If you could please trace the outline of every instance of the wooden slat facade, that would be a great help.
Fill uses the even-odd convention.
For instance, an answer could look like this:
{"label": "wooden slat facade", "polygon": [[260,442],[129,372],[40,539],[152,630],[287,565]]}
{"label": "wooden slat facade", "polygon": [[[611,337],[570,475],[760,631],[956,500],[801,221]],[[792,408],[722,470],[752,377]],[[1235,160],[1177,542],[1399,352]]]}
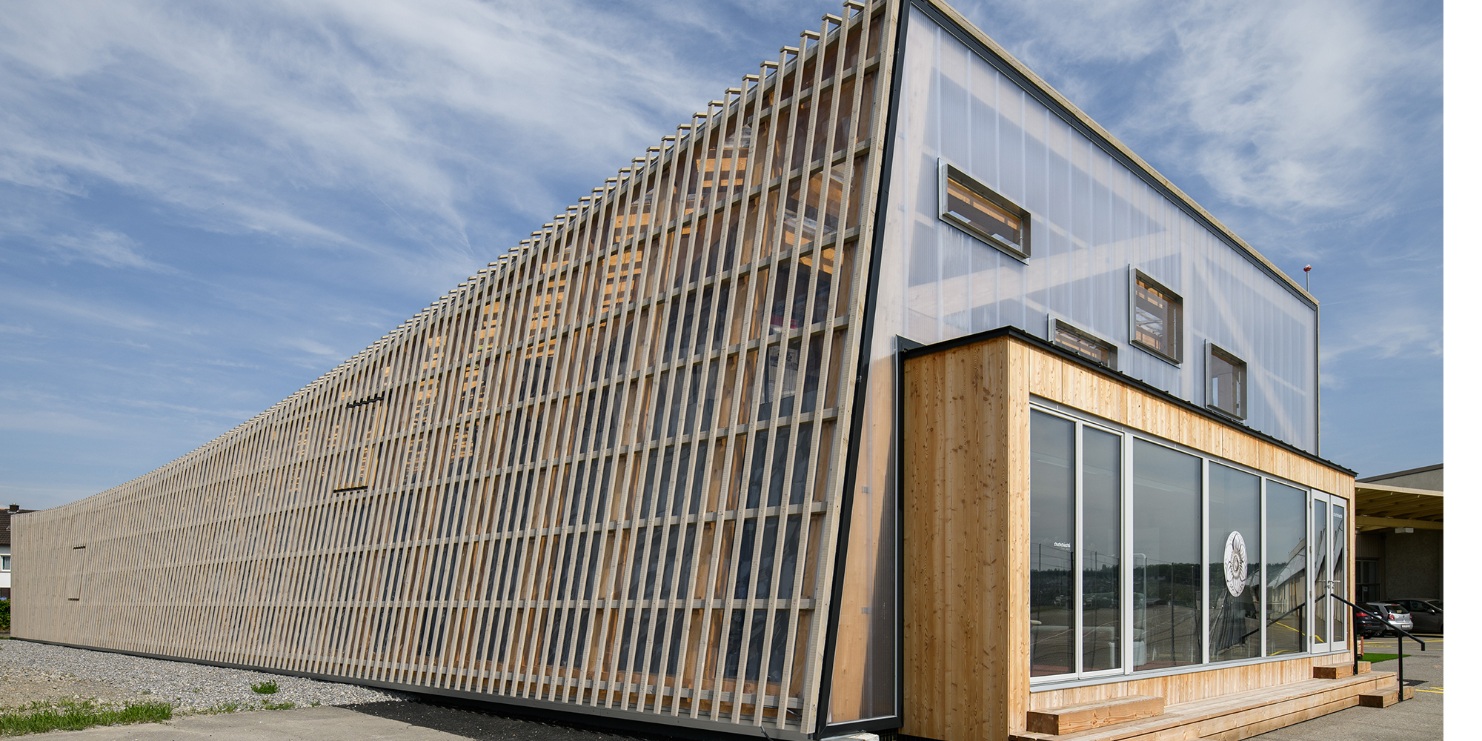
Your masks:
{"label": "wooden slat facade", "polygon": [[780,736],[803,736],[815,729],[834,561],[870,251],[895,7],[852,1],[660,143],[507,254],[371,346],[281,403],[176,461],[119,487],[17,523],[17,637],[425,689]]}

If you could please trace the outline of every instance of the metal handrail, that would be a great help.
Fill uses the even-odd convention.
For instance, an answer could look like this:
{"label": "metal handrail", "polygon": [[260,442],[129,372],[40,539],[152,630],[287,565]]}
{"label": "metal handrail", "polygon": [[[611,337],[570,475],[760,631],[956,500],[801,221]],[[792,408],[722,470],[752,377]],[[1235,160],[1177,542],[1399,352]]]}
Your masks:
{"label": "metal handrail", "polygon": [[[1382,615],[1375,614],[1374,610],[1362,607],[1339,596],[1330,593],[1323,596],[1333,598],[1355,610],[1361,611],[1373,615],[1395,633],[1397,642],[1397,680],[1399,684],[1399,690],[1398,701],[1404,701],[1405,697],[1404,664],[1403,641],[1404,637],[1408,637],[1418,643],[1422,651],[1426,650],[1425,642],[1409,632],[1392,624]],[[1356,618],[1350,613],[1350,621],[1353,637],[1352,646],[1354,646],[1354,668],[1357,673],[1359,657],[1357,650],[1358,626]]]}

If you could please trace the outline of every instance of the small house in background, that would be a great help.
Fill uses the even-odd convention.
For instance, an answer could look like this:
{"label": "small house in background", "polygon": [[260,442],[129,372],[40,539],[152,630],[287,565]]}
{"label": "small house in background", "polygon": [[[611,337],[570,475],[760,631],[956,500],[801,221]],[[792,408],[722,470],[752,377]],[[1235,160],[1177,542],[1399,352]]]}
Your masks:
{"label": "small house in background", "polygon": [[89,499],[20,519],[15,539],[29,566],[16,585],[18,637],[314,676],[699,734],[804,739],[873,730],[933,739],[1041,738],[1118,722],[1118,738],[1244,736],[1357,704],[1359,694],[1394,689],[1389,675],[1350,672],[1354,474],[1319,457],[1318,304],[1311,295],[942,0],[852,0],[563,212],[487,268],[301,391],[184,457]]}
{"label": "small house in background", "polygon": [[9,599],[11,592],[12,559],[11,546],[11,519],[13,515],[32,511],[23,509],[17,504],[10,504],[8,508],[0,510],[0,599]]}

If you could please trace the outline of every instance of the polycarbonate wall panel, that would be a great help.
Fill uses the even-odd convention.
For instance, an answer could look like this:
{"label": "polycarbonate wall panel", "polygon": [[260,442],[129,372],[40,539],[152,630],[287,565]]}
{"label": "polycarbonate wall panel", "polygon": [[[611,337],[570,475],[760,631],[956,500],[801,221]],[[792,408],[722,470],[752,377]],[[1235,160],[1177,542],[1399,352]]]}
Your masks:
{"label": "polycarbonate wall panel", "polygon": [[877,172],[880,56],[886,5],[849,6],[753,75],[502,259],[315,383],[211,443],[134,481],[69,506],[16,518],[16,636],[319,675],[705,727],[746,725],[773,737],[799,737],[815,727],[838,532],[868,256],[870,173]]}
{"label": "polycarbonate wall panel", "polygon": [[[1118,371],[1201,406],[1206,403],[1206,343],[1216,344],[1248,363],[1248,427],[1307,451],[1316,452],[1316,309],[1284,284],[1162,194],[917,9],[909,17],[902,102],[897,125],[885,240],[902,252],[893,256],[899,270],[883,269],[881,293],[901,296],[899,308],[876,316],[883,334],[927,343],[1012,325],[1047,340],[1050,312],[1118,346]],[[1031,213],[1031,256],[1020,261],[941,220],[938,205],[938,162],[944,160]],[[1129,271],[1139,269],[1183,298],[1182,362],[1177,365],[1129,344]]]}

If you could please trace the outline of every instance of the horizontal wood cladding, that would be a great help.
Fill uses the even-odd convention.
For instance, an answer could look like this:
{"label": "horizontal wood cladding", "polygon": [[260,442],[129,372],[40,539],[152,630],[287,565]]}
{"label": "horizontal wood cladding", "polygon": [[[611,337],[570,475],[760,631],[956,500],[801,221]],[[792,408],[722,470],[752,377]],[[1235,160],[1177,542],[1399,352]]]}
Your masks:
{"label": "horizontal wood cladding", "polygon": [[1020,342],[1029,350],[1029,393],[1120,425],[1153,435],[1198,451],[1351,500],[1354,492],[1352,475],[1272,443],[1232,425],[1189,410],[1176,400],[1156,395],[1058,354]]}
{"label": "horizontal wood cladding", "polygon": [[853,3],[735,88],[505,256],[356,356],[284,401],[188,455],[132,481],[69,506],[16,518],[15,635],[24,638],[520,700],[565,703],[649,719],[752,727],[750,732],[796,737],[814,729],[856,369],[882,118],[881,81],[894,19],[884,2]]}
{"label": "horizontal wood cladding", "polygon": [[1351,500],[1354,488],[1351,475],[1242,430],[1012,334],[912,351],[904,362],[902,418],[904,646],[905,733],[927,739],[993,738],[1024,731],[1027,713],[1139,696],[1161,697],[1170,706],[1312,677],[1312,667],[1351,661],[1351,654],[1339,653],[1152,677],[1138,677],[1068,688],[1030,692],[1028,617],[1029,559],[1029,415],[1031,402],[1038,399]]}

